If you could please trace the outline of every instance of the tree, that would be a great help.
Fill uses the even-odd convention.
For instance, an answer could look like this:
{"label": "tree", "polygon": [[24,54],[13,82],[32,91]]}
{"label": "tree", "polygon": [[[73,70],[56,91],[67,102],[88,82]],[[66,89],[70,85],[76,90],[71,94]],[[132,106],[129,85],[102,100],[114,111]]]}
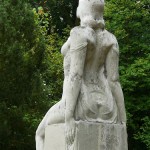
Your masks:
{"label": "tree", "polygon": [[[48,1],[44,0],[4,0],[6,1],[0,0],[0,73],[0,149],[5,150],[5,149],[9,150],[13,149],[18,150],[35,149],[34,139],[35,131],[41,119],[49,108],[61,98],[63,77],[62,58],[60,51],[61,47],[69,35],[70,27],[76,26],[76,18],[75,16],[78,0],[52,0]],[[120,78],[123,88],[125,98],[128,120],[128,127],[129,149],[133,150],[150,149],[150,140],[149,133],[150,129],[149,114],[150,103],[149,94],[150,80],[149,75],[150,69],[149,38],[150,40],[149,28],[150,24],[149,17],[149,4],[148,0],[137,1],[123,0],[119,1],[113,0],[106,0],[105,13],[106,27],[109,31],[116,35],[120,46]],[[33,11],[28,2],[30,2],[35,9]]]}
{"label": "tree", "polygon": [[41,76],[41,69],[45,51],[45,39],[42,34],[38,21],[33,12],[27,0],[7,0],[3,1],[0,1],[0,60],[1,60],[0,67],[0,123],[0,150],[10,150],[14,149],[17,150],[34,149],[34,139],[35,129],[37,126],[39,121],[38,121],[45,109],[48,108],[47,103],[48,99],[45,93],[44,88],[43,80]]}
{"label": "tree", "polygon": [[49,28],[53,27],[53,30],[57,33],[62,34],[64,28],[65,28],[69,25],[70,27],[74,27],[78,22],[76,16],[76,9],[78,5],[78,0],[46,0],[33,0],[35,1],[30,0],[30,2],[34,8],[35,6],[38,10],[38,7],[41,6],[44,10],[45,13],[46,11],[50,14],[49,18],[50,25],[49,23]]}

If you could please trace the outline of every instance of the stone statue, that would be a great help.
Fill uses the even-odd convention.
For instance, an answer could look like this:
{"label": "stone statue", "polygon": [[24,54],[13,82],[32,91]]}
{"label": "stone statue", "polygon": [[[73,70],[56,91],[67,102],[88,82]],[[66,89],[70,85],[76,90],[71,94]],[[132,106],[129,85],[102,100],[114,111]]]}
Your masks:
{"label": "stone statue", "polygon": [[[80,18],[80,25],[72,29],[70,33],[70,36],[66,42],[62,47],[61,51],[64,57],[64,77],[63,92],[61,100],[50,109],[45,116],[39,126],[36,132],[36,150],[44,150],[45,128],[50,125],[63,123],[65,124],[66,148],[68,150],[72,150],[73,145],[75,137],[76,129],[76,121],[84,121],[96,123],[113,124],[126,125],[126,115],[125,110],[123,93],[119,81],[118,65],[119,57],[119,49],[117,41],[114,35],[105,30],[105,24],[103,18],[104,4],[104,0],[79,0],[79,5],[77,9],[77,17]],[[126,150],[128,149],[119,148],[122,150]],[[111,150],[119,150],[119,149],[108,149]],[[101,150],[105,150],[103,147]]]}

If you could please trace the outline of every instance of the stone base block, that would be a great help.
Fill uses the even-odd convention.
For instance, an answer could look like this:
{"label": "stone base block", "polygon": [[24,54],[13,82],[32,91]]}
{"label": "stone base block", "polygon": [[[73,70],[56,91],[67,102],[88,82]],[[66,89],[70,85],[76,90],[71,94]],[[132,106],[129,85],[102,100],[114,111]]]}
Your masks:
{"label": "stone base block", "polygon": [[[73,150],[126,150],[128,149],[127,144],[127,139],[126,126],[121,124],[116,124],[98,123],[82,122],[78,122],[76,126],[76,134]],[[45,146],[44,150],[65,150],[65,128],[64,124],[59,124],[57,125],[52,125],[47,127],[45,133],[46,133],[45,138]]]}

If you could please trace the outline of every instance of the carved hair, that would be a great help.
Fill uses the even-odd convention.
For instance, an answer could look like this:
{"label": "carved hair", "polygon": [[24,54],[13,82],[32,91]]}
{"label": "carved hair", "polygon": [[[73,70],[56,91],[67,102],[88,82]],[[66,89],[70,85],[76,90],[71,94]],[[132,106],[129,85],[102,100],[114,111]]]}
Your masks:
{"label": "carved hair", "polygon": [[80,18],[81,22],[81,25],[85,26],[89,26],[93,28],[98,27],[104,28],[105,24],[103,19],[104,5],[104,0],[79,0],[79,5],[77,9],[77,17]]}

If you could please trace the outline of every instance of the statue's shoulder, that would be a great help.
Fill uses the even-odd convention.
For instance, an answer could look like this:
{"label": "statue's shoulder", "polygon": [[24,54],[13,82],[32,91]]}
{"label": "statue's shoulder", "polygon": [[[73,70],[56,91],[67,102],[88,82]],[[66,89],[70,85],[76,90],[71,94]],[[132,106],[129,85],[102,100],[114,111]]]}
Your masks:
{"label": "statue's shoulder", "polygon": [[89,43],[95,43],[96,41],[96,36],[95,32],[92,28],[88,27],[77,26],[73,28],[70,33],[70,36],[75,36],[79,38],[79,39],[82,38],[83,40],[83,38]]}
{"label": "statue's shoulder", "polygon": [[85,37],[90,37],[88,36],[92,37],[90,36],[95,36],[95,32],[92,28],[88,27],[77,26],[75,27],[71,30],[70,35],[75,35],[73,34],[80,35],[81,35]]}
{"label": "statue's shoulder", "polygon": [[105,37],[109,38],[109,41],[113,42],[114,44],[118,44],[117,40],[115,36],[115,35],[110,32],[106,30],[104,30]]}
{"label": "statue's shoulder", "polygon": [[109,45],[112,45],[111,51],[112,50],[118,53],[119,55],[119,47],[118,42],[115,36],[116,35],[114,35],[108,31],[106,30],[104,30],[103,35],[104,35],[103,38],[106,43],[104,43],[108,45],[109,48]]}
{"label": "statue's shoulder", "polygon": [[84,31],[83,28],[79,27],[81,26],[77,26],[73,28],[72,28],[70,32],[70,36],[82,36]]}
{"label": "statue's shoulder", "polygon": [[77,27],[72,28],[70,32],[70,34],[78,33],[78,32],[82,31],[82,28],[79,26],[75,26]]}
{"label": "statue's shoulder", "polygon": [[87,32],[90,33],[88,32],[94,33],[94,30],[93,29],[89,27],[77,26],[72,29],[71,30],[70,34],[77,33],[83,33]]}

